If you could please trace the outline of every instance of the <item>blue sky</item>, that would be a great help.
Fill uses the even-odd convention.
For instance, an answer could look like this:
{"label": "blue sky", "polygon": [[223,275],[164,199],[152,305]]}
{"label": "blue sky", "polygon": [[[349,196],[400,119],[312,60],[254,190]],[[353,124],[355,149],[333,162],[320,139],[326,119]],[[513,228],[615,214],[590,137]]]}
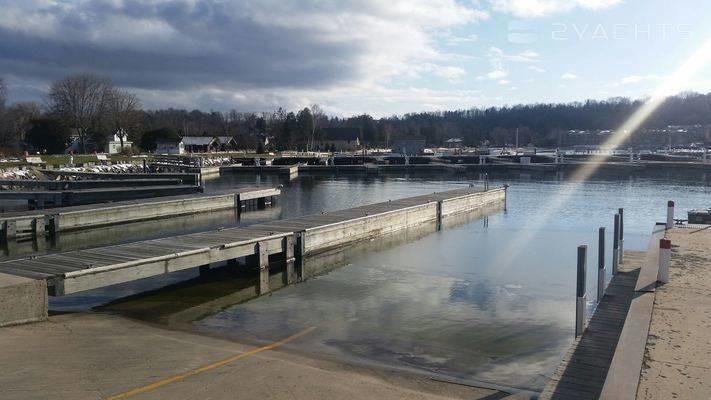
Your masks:
{"label": "blue sky", "polygon": [[[93,0],[0,0],[0,76],[7,82],[11,101],[41,100],[53,80],[76,72],[95,72],[111,77],[117,85],[135,91],[147,108],[174,107],[267,112],[281,106],[290,110],[317,103],[330,114],[345,115],[368,113],[377,116],[415,112],[538,102],[563,102],[624,96],[639,98],[649,94],[711,35],[711,6],[707,0],[483,0],[336,1],[294,0]],[[707,67],[687,80],[681,90],[711,92],[711,68]]]}

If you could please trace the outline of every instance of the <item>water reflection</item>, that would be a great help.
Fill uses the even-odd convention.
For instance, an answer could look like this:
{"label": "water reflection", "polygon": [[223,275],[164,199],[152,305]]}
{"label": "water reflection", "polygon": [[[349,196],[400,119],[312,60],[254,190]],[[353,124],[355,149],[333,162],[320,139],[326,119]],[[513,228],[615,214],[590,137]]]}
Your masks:
{"label": "water reflection", "polygon": [[[538,226],[524,223],[539,213],[546,212],[552,196],[568,186],[565,170],[555,173],[535,171],[521,175],[493,171],[488,175],[491,185],[511,184],[507,210],[438,231],[427,225],[383,239],[359,244],[345,251],[323,254],[306,262],[307,281],[247,302],[255,293],[256,274],[224,269],[211,277],[197,278],[194,272],[187,271],[155,280],[146,280],[52,300],[53,309],[66,309],[100,303],[168,284],[176,284],[168,289],[111,305],[108,309],[177,326],[192,327],[186,321],[200,320],[196,326],[204,332],[233,336],[236,340],[260,342],[280,339],[282,332],[315,325],[319,328],[291,348],[325,357],[347,358],[362,362],[415,370],[471,382],[483,381],[539,390],[573,336],[573,325],[576,245],[586,243],[594,250],[597,242],[597,228],[605,225],[610,236],[612,217],[619,207],[625,208],[626,249],[643,249],[654,221],[664,219],[666,200],[675,199],[680,210],[708,206],[708,183],[703,173],[602,171],[576,189],[565,209],[559,210],[552,219]],[[303,174],[295,181],[283,181],[275,176],[226,176],[209,183],[215,191],[246,184],[284,185],[277,218],[285,218],[455,188],[479,181],[479,174],[379,174],[375,175]],[[532,241],[520,244],[519,257],[502,263],[503,256],[511,251],[510,237],[523,229],[533,231]],[[595,268],[589,268],[588,293],[595,292]],[[271,287],[280,287],[282,279],[278,270],[271,278]],[[594,251],[589,251],[588,266],[597,265]]]}

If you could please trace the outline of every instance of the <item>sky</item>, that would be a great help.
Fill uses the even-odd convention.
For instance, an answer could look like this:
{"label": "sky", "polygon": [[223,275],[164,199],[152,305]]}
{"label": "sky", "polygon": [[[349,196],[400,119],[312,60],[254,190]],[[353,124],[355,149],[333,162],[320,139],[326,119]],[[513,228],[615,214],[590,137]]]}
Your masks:
{"label": "sky", "polygon": [[[422,111],[449,110],[543,102],[565,102],[618,97],[641,98],[649,94],[711,36],[711,5],[708,0],[379,0],[256,0],[0,0],[0,76],[6,81],[10,102],[30,100],[43,101],[52,81],[74,73],[91,72],[110,77],[116,85],[137,93],[145,108],[179,108],[227,111],[272,111],[280,106],[291,111],[318,103],[327,114],[344,116],[365,113],[378,117]],[[708,66],[686,80],[682,89],[705,93],[711,91],[711,70]]]}

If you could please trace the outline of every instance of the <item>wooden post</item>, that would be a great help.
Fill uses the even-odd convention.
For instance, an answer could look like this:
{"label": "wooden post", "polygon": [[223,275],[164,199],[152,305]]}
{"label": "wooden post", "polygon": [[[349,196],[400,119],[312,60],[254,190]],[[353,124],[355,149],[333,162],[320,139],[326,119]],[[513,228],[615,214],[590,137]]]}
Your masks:
{"label": "wooden post", "polygon": [[45,224],[44,217],[40,217],[38,218],[34,218],[31,222],[32,234],[34,238],[41,237],[45,235]]}
{"label": "wooden post", "polygon": [[295,259],[294,255],[295,251],[295,237],[292,235],[285,237],[284,242],[285,269],[284,272],[284,283],[287,285],[294,283],[295,279]]}
{"label": "wooden post", "polygon": [[599,228],[598,255],[598,271],[597,294],[597,298],[598,304],[604,296],[605,288],[605,230],[604,226]]}
{"label": "wooden post", "polygon": [[258,295],[262,295],[269,292],[269,264],[267,247],[265,242],[259,242],[256,246],[256,254],[258,258],[259,277],[258,288]]}
{"label": "wooden post", "polygon": [[576,309],[575,332],[576,337],[581,336],[585,328],[586,296],[586,269],[587,245],[579,245],[577,252],[577,275],[576,298]]}
{"label": "wooden post", "polygon": [[296,243],[294,256],[295,258],[295,267],[298,281],[303,281],[305,277],[305,242],[306,230],[301,231],[296,233]]}
{"label": "wooden post", "polygon": [[443,202],[444,201],[441,200],[437,201],[436,210],[436,228],[439,232],[442,228],[442,210]]}
{"label": "wooden post", "polygon": [[618,212],[620,217],[619,230],[618,255],[619,257],[618,264],[622,264],[624,256],[624,209],[619,207]]}
{"label": "wooden post", "polygon": [[59,219],[59,215],[54,214],[56,215],[47,216],[46,224],[48,225],[49,229],[50,236],[55,237],[59,234],[60,226]]}
{"label": "wooden post", "polygon": [[7,221],[3,221],[2,228],[2,239],[4,243],[6,243],[16,238],[17,233],[16,230],[16,221],[11,221],[5,220]]}
{"label": "wooden post", "polygon": [[612,275],[616,275],[618,272],[618,267],[619,257],[618,253],[619,245],[619,237],[620,215],[615,213],[614,219],[613,240]]}

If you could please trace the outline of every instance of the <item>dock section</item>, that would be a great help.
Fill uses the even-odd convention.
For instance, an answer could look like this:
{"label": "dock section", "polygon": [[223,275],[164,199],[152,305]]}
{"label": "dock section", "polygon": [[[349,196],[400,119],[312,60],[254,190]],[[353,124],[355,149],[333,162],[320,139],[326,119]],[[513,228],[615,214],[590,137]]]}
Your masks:
{"label": "dock section", "polygon": [[188,269],[207,266],[213,263],[228,262],[246,256],[260,271],[259,294],[269,292],[269,255],[277,255],[286,261],[286,275],[290,284],[303,276],[302,262],[305,256],[426,223],[437,222],[439,227],[445,219],[489,205],[505,203],[506,189],[502,188],[485,191],[468,187],[460,189],[380,203],[334,212],[307,216],[246,227],[239,227],[78,251],[47,255],[0,263],[0,272],[46,281],[51,295],[58,296]]}
{"label": "dock section", "polygon": [[248,187],[239,189],[234,192],[210,194],[196,194],[133,200],[128,201],[48,209],[0,214],[0,239],[5,241],[23,237],[42,236],[46,233],[53,234],[66,231],[71,231],[132,222],[149,220],[235,208],[240,212],[252,205],[262,209],[282,193],[279,188]]}

